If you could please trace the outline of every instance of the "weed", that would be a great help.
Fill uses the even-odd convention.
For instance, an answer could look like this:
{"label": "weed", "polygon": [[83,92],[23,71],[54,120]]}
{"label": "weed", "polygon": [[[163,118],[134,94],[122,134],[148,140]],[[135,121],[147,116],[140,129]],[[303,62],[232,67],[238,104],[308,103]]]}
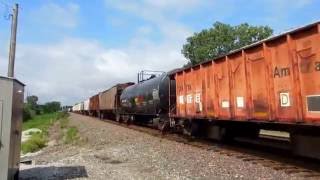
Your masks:
{"label": "weed", "polygon": [[21,149],[24,155],[25,154],[31,152],[35,152],[45,147],[47,142],[47,140],[46,136],[42,133],[33,133],[30,139],[23,143],[22,144]]}
{"label": "weed", "polygon": [[64,139],[64,142],[67,144],[73,143],[78,141],[79,139],[78,133],[78,129],[75,127],[69,127],[66,132]]}
{"label": "weed", "polygon": [[59,112],[57,116],[57,120],[58,119],[68,118],[69,117],[69,113],[67,112]]}
{"label": "weed", "polygon": [[67,128],[68,121],[67,116],[68,118],[68,113],[56,112],[57,113],[52,113],[48,114],[38,115],[27,121],[23,123],[22,129],[25,130],[33,128],[37,128],[42,130],[42,132],[34,133],[35,132],[30,132],[31,138],[25,142],[21,144],[21,149],[24,154],[30,152],[35,152],[46,146],[48,135],[49,137],[49,133],[48,131],[49,127],[53,125],[54,123],[60,119],[64,122],[63,123]]}
{"label": "weed", "polygon": [[47,130],[56,120],[57,122],[60,113],[52,113],[48,114],[38,115],[31,119],[26,122],[23,123],[23,125],[22,129],[25,130],[32,128],[37,128],[43,130],[41,131]]}
{"label": "weed", "polygon": [[62,118],[62,120],[61,118],[59,122],[60,124],[60,128],[62,129],[67,128],[67,127],[69,123],[69,119],[67,118]]}

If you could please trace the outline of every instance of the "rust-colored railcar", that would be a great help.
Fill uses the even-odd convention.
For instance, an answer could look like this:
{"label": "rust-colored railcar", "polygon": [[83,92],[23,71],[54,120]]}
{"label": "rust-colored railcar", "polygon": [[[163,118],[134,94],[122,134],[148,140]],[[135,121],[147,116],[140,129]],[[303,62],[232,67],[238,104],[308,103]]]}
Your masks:
{"label": "rust-colored railcar", "polygon": [[115,118],[120,107],[120,96],[122,92],[125,88],[134,84],[133,82],[127,82],[129,83],[118,84],[109,89],[99,93],[99,102],[100,118]]}
{"label": "rust-colored railcar", "polygon": [[[296,134],[300,132],[302,127],[307,129],[308,133],[316,129],[320,124],[320,23],[318,22],[294,30],[262,41],[232,52],[225,56],[177,71],[171,75],[171,79],[176,80],[176,107],[172,109],[170,116],[174,119],[196,119],[200,121],[207,119],[217,122],[252,122],[260,125],[273,124],[269,128],[284,129]],[[308,141],[300,135],[294,136],[290,134],[297,141],[303,139],[302,141]],[[316,147],[320,148],[320,142]]]}
{"label": "rust-colored railcar", "polygon": [[98,94],[96,95],[95,95],[91,97],[90,96],[89,103],[89,115],[94,116],[99,116],[99,94]]}

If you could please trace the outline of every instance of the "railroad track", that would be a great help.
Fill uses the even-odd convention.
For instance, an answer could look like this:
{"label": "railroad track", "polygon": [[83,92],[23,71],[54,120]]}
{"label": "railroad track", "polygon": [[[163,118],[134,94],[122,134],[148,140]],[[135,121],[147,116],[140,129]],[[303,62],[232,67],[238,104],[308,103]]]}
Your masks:
{"label": "railroad track", "polygon": [[301,178],[308,179],[320,179],[320,165],[319,161],[305,158],[297,157],[292,156],[294,155],[288,155],[288,152],[272,150],[272,153],[268,150],[261,150],[261,147],[253,146],[255,147],[249,145],[250,148],[248,148],[247,143],[244,148],[244,144],[239,145],[231,144],[223,144],[218,142],[214,142],[202,139],[196,138],[192,138],[182,135],[173,133],[169,133],[163,134],[158,130],[145,125],[143,126],[132,124],[129,125],[116,122],[117,121],[108,120],[104,119],[103,121],[109,123],[148,134],[154,136],[181,143],[193,146],[198,148],[205,149],[208,151],[212,151],[219,154],[236,158],[249,163],[262,165],[262,166],[274,169],[275,170],[284,172],[287,174],[294,175]]}

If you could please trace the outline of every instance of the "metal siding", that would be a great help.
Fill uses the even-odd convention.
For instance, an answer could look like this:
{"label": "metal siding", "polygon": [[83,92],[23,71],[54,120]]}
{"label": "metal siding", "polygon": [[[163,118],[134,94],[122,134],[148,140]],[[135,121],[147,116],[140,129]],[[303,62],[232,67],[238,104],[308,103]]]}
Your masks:
{"label": "metal siding", "polygon": [[186,100],[186,115],[192,117],[193,115],[193,87],[194,89],[192,82],[193,84],[193,77],[192,70],[185,72],[184,80],[184,84]]}
{"label": "metal siding", "polygon": [[202,81],[203,81],[202,77],[202,73],[201,66],[199,66],[193,70],[194,72],[193,71],[194,78],[193,76],[194,81],[193,83],[194,87],[193,96],[193,112],[192,114],[196,117],[202,117],[203,115],[203,103],[202,105],[203,99],[203,92]]}
{"label": "metal siding", "polygon": [[267,49],[270,54],[270,58],[272,65],[271,69],[272,73],[273,85],[273,95],[275,98],[273,103],[275,104],[275,110],[274,114],[277,120],[282,121],[296,121],[297,117],[297,113],[295,107],[297,106],[293,96],[295,96],[294,91],[294,85],[295,87],[293,76],[293,70],[292,63],[290,55],[290,50],[287,41],[286,37],[282,38],[277,41],[269,43]]}
{"label": "metal siding", "polygon": [[90,100],[88,99],[89,100],[85,100],[84,103],[84,109],[83,107],[84,111],[88,111],[89,109],[89,104]]}
{"label": "metal siding", "polygon": [[229,83],[229,73],[228,66],[227,62],[225,58],[221,59],[218,59],[220,60],[214,62],[214,66],[215,66],[214,70],[215,78],[215,87],[217,95],[216,101],[218,102],[217,107],[217,114],[218,118],[223,119],[228,119],[231,117],[230,110],[230,103],[229,90],[230,92]]}
{"label": "metal siding", "polygon": [[179,73],[181,74],[176,74],[176,97],[177,111],[177,115],[182,117],[185,116],[185,108],[186,100],[184,84],[183,77],[184,76],[183,73]]}
{"label": "metal siding", "polygon": [[116,106],[116,102],[117,88],[116,86],[106,91],[99,93],[99,98],[100,110],[112,110],[116,109],[115,104]]}
{"label": "metal siding", "polygon": [[244,52],[246,52],[246,64],[248,68],[251,87],[252,97],[252,102],[251,102],[253,106],[252,113],[252,117],[255,119],[259,119],[263,120],[265,119],[269,119],[270,114],[269,111],[269,105],[268,78],[267,63],[265,56],[264,58],[263,48],[261,47],[256,47]]}
{"label": "metal siding", "polygon": [[[319,123],[320,121],[320,104],[316,103],[320,100],[320,80],[319,76],[320,70],[320,25],[316,24],[315,25],[290,32],[282,36],[258,43],[253,46],[249,46],[241,51],[229,55],[191,68],[182,70],[175,73],[177,99],[177,116],[189,118],[196,117],[216,118],[222,120],[242,120],[277,121],[281,123]],[[195,95],[201,93],[202,112],[196,112]],[[179,103],[182,95],[184,103]]]}
{"label": "metal siding", "polygon": [[315,121],[316,122],[320,122],[320,112],[314,112],[308,111],[307,102],[307,97],[310,96],[320,95],[320,80],[319,76],[320,70],[320,35],[316,28],[313,28],[308,31],[304,31],[292,36],[294,42],[296,46],[295,50],[299,68],[299,75],[301,90],[301,99],[302,103],[303,117],[306,121],[311,123]]}
{"label": "metal siding", "polygon": [[237,53],[236,55],[230,56],[229,57],[230,68],[230,72],[232,75],[232,85],[233,87],[231,89],[233,97],[234,102],[233,100],[232,106],[234,109],[234,115],[235,119],[246,119],[248,116],[248,112],[247,110],[248,108],[246,104],[247,102],[247,95],[246,76],[245,59],[242,53]]}
{"label": "metal siding", "polygon": [[1,89],[0,96],[0,100],[2,103],[2,113],[1,115],[3,120],[1,126],[1,133],[0,160],[0,175],[1,179],[13,179],[14,175],[18,172],[20,163],[20,151],[22,124],[22,111],[23,105],[24,85],[13,79],[6,78],[0,77],[0,85]]}
{"label": "metal siding", "polygon": [[99,95],[97,95],[99,94],[95,95],[90,98],[89,109],[90,111],[94,111],[99,110]]}

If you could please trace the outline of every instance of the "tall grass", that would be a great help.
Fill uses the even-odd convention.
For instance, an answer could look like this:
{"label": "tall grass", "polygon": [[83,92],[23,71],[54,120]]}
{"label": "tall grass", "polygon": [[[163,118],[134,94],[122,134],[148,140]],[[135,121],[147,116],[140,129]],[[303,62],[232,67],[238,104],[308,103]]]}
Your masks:
{"label": "tall grass", "polygon": [[43,130],[41,131],[45,131],[58,119],[58,115],[59,113],[55,112],[57,113],[52,113],[48,114],[38,115],[31,119],[23,123],[22,128],[24,130],[30,129],[33,128],[37,128]]}
{"label": "tall grass", "polygon": [[60,112],[55,112],[57,113],[52,113],[48,114],[38,115],[31,119],[23,123],[22,128],[24,130],[35,128],[41,129],[43,131],[40,133],[36,133],[32,134],[31,138],[22,144],[21,149],[23,153],[35,152],[46,146],[48,139],[48,131],[49,127],[53,125],[57,120],[62,120],[60,121],[67,119],[68,115],[68,113]]}

